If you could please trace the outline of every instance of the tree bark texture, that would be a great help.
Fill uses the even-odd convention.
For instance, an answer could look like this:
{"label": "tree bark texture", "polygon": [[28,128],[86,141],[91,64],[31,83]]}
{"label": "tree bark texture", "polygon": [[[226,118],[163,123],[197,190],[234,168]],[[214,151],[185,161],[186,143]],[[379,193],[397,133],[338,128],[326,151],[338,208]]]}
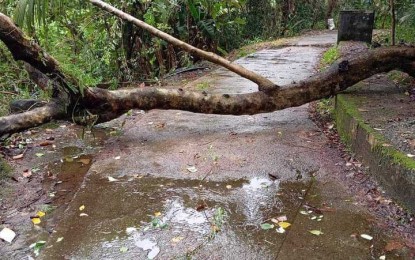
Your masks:
{"label": "tree bark texture", "polygon": [[[18,114],[0,118],[0,135],[20,131],[47,122],[52,119],[60,118],[72,120],[81,114],[88,115],[78,122],[103,122],[113,119],[134,108],[147,110],[152,109],[177,109],[201,113],[243,115],[269,112],[295,106],[299,106],[309,102],[333,95],[375,74],[390,71],[396,69],[415,75],[415,47],[399,47],[377,48],[336,63],[326,70],[300,82],[282,87],[252,93],[231,95],[225,94],[211,94],[188,91],[181,89],[144,88],[126,89],[112,91],[96,88],[86,88],[82,95],[80,91],[68,91],[69,84],[75,84],[73,80],[60,71],[58,62],[46,53],[35,43],[25,38],[21,30],[15,26],[8,17],[0,13],[0,38],[7,46],[15,59],[24,61],[56,82],[61,87],[57,89],[57,94],[46,106]],[[62,96],[59,92],[67,93]]]}

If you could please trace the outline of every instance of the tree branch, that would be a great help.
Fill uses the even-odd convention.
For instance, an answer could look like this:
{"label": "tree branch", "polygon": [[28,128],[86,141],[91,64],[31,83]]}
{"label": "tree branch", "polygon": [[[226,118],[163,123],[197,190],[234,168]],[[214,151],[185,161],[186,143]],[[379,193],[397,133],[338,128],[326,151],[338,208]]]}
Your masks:
{"label": "tree branch", "polygon": [[36,108],[32,110],[18,114],[15,114],[3,117],[0,117],[0,136],[7,133],[12,133],[20,131],[49,122],[53,119],[65,118],[67,115],[65,110],[62,106],[57,104],[53,102],[50,102],[41,107]]}
{"label": "tree branch", "polygon": [[[63,95],[42,107],[24,113],[0,118],[0,136],[4,134],[23,130],[46,122],[52,119],[63,118],[70,120],[81,114],[94,115],[77,121],[87,123],[89,119],[95,122],[104,122],[117,117],[130,109],[178,109],[201,113],[226,114],[237,115],[263,113],[300,105],[338,93],[366,78],[379,73],[386,72],[396,69],[404,71],[414,76],[415,68],[415,47],[387,47],[367,51],[363,54],[359,53],[347,60],[342,60],[334,64],[327,70],[303,81],[278,88],[246,94],[233,95],[223,94],[210,94],[187,91],[180,89],[143,88],[111,91],[97,88],[86,88],[83,96],[78,92],[68,92],[69,99]],[[29,41],[24,36],[20,29],[15,26],[8,17],[0,13],[0,40],[6,43],[14,58],[23,60],[50,78],[61,78],[54,81],[65,90],[67,87],[67,77],[59,70],[59,64],[36,44]]]}
{"label": "tree branch", "polygon": [[256,83],[260,91],[268,91],[279,87],[276,84],[262,76],[247,69],[237,64],[232,63],[229,61],[213,53],[204,51],[199,49],[180,40],[168,34],[163,32],[152,26],[100,0],[89,0],[92,4],[124,20],[128,21],[141,28],[147,31],[153,35],[170,43],[173,45],[201,58],[209,61],[224,67],[235,73]]}

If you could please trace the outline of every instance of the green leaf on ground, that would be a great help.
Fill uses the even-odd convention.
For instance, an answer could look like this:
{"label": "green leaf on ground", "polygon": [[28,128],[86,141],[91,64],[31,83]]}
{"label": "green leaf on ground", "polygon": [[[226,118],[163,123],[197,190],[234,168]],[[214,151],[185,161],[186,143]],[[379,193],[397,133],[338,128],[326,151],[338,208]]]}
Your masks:
{"label": "green leaf on ground", "polygon": [[40,251],[44,246],[46,243],[46,241],[38,241],[34,243],[29,246],[29,248],[33,248],[35,256],[38,256],[40,252]]}
{"label": "green leaf on ground", "polygon": [[320,230],[310,230],[309,232],[314,235],[319,236],[323,234],[325,234]]}
{"label": "green leaf on ground", "polygon": [[272,224],[267,223],[263,223],[262,225],[261,223],[261,228],[264,230],[268,230],[274,228],[274,225]]}

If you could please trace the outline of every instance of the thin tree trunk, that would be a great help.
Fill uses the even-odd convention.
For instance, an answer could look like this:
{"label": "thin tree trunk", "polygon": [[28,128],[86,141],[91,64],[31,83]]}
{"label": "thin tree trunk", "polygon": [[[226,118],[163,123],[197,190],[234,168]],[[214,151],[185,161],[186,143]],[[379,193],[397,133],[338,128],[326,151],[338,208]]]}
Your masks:
{"label": "thin tree trunk", "polygon": [[391,18],[391,43],[393,47],[395,45],[396,37],[396,18],[395,5],[394,0],[390,0]]}

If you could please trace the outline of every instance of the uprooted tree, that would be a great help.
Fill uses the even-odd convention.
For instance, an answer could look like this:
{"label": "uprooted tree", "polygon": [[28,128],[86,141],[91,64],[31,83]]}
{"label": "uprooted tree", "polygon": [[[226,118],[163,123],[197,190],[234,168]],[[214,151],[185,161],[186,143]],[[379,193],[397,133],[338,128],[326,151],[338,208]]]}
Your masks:
{"label": "uprooted tree", "polygon": [[268,112],[301,105],[309,102],[333,95],[375,74],[396,70],[403,71],[415,77],[415,47],[387,47],[375,49],[346,60],[341,60],[334,64],[328,69],[305,80],[282,87],[261,76],[238,65],[233,64],[219,56],[203,51],[185,43],[99,0],[90,0],[91,3],[117,16],[186,51],[224,67],[256,83],[259,91],[253,93],[232,95],[224,94],[213,94],[194,92],[181,89],[165,89],[154,87],[127,89],[111,91],[98,88],[86,88],[78,84],[76,78],[64,73],[55,59],[49,55],[37,44],[25,36],[9,17],[0,12],[0,37],[12,54],[14,59],[23,61],[30,75],[34,73],[41,76],[42,80],[35,81],[41,87],[50,89],[51,99],[40,107],[18,114],[14,114],[0,118],[0,135],[16,132],[45,123],[53,119],[65,119],[74,121],[81,124],[93,124],[111,120],[134,108],[147,110],[152,109],[177,109],[200,113],[241,115]]}

